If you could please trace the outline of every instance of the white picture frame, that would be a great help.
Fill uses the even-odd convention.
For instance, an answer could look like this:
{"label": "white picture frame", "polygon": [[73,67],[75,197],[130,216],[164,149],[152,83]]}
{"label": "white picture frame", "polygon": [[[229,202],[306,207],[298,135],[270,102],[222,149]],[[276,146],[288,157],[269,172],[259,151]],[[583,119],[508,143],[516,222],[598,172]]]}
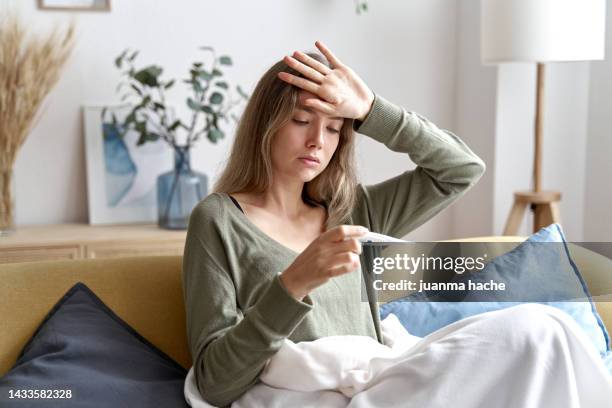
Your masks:
{"label": "white picture frame", "polygon": [[[110,119],[114,113],[120,122],[129,112],[130,108],[126,105],[111,105],[107,108],[104,122],[101,117],[105,106],[83,106],[85,133],[85,140],[89,223],[93,225],[137,223],[157,223],[157,177],[173,168],[173,153],[171,148],[163,139],[153,142],[149,141],[139,147],[136,143],[139,137],[138,133],[131,131],[126,134],[124,138],[119,137]],[[105,131],[110,137],[105,140]]]}
{"label": "white picture frame", "polygon": [[37,0],[38,9],[43,10],[76,11],[110,11],[111,7],[110,0]]}

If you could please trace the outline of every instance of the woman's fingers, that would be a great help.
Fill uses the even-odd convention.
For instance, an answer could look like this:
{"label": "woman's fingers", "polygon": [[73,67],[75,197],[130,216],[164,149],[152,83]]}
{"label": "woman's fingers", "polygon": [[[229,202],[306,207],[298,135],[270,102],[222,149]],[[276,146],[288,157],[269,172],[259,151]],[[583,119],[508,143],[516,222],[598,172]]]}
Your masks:
{"label": "woman's fingers", "polygon": [[337,254],[332,257],[332,267],[327,270],[327,276],[332,277],[337,276],[342,274],[356,270],[360,266],[360,262],[359,255],[351,252],[346,252]]}
{"label": "woman's fingers", "polygon": [[333,69],[334,68],[341,66],[342,64],[338,58],[331,52],[331,50],[320,41],[316,41],[315,44],[317,47],[324,55],[329,62]]}
{"label": "woman's fingers", "polygon": [[318,71],[290,56],[286,56],[284,59],[285,63],[292,68],[301,73],[307,77],[319,83],[323,82],[324,76]]}
{"label": "woman's fingers", "polygon": [[336,253],[341,252],[352,252],[358,254],[358,255],[362,253],[362,247],[361,243],[358,239],[354,238],[350,238],[345,240],[331,244],[332,251]]}
{"label": "woman's fingers", "polygon": [[368,232],[368,229],[362,226],[358,225],[352,225],[344,224],[330,229],[322,234],[325,238],[335,242],[343,240],[346,238],[356,237],[360,237],[364,235]]}
{"label": "woman's fingers", "polygon": [[282,80],[288,83],[310,92],[314,94],[318,94],[319,90],[319,85],[315,83],[304,78],[301,78],[289,73],[285,72],[278,73],[278,77]]}
{"label": "woman's fingers", "polygon": [[299,51],[295,51],[293,55],[296,59],[300,61],[324,75],[330,74],[331,69],[325,65],[306,54]]}
{"label": "woman's fingers", "polygon": [[311,98],[304,101],[306,105],[315,109],[328,115],[333,115],[335,112],[334,106],[329,103],[322,101],[324,100]]}

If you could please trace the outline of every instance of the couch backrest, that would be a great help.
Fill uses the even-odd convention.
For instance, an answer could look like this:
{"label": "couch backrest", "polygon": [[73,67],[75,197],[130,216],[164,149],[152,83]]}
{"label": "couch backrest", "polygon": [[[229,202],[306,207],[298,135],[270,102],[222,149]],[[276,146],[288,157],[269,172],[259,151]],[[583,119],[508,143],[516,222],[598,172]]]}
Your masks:
{"label": "couch backrest", "polygon": [[[76,282],[81,281],[94,291],[112,310],[142,335],[186,368],[191,367],[191,358],[186,339],[185,312],[181,278],[182,256],[161,256],[129,258],[34,262],[0,265],[0,358],[0,377],[11,368],[21,350],[51,308]],[[612,260],[580,247],[571,246],[571,252],[593,295],[599,312],[608,328],[612,328]],[[459,241],[504,242],[520,242],[524,237],[478,237]]]}
{"label": "couch backrest", "polygon": [[0,265],[0,372],[0,377],[12,367],[23,347],[55,303],[78,281],[85,283],[110,308],[138,332],[186,368],[191,367],[191,359],[186,340],[184,303],[181,278],[182,256],[177,256],[150,257],[34,262]]}

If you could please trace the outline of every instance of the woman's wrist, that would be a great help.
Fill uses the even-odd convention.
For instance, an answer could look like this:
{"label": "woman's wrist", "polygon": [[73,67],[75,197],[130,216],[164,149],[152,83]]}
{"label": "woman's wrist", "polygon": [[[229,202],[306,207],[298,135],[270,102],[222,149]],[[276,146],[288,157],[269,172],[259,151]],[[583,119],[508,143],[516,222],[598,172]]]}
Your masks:
{"label": "woman's wrist", "polygon": [[370,112],[372,108],[374,100],[374,95],[373,91],[368,88],[368,95],[366,99],[366,101],[364,105],[365,107],[362,114],[357,118],[356,119],[362,123]]}
{"label": "woman's wrist", "polygon": [[286,273],[285,274],[284,272],[280,274],[280,279],[281,283],[290,295],[296,299],[300,301],[302,301],[306,294],[301,294],[293,287],[293,283]]}

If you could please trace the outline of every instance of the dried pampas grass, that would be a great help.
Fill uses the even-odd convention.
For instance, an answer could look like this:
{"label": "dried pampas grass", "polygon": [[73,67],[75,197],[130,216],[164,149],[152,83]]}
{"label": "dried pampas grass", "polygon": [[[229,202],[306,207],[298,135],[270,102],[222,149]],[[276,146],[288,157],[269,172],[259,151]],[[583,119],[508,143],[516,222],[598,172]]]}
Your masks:
{"label": "dried pampas grass", "polygon": [[25,141],[32,127],[43,100],[59,79],[61,71],[74,46],[74,24],[70,23],[66,30],[60,30],[57,26],[48,35],[28,36],[24,24],[16,14],[5,11],[0,17],[0,232],[14,227],[11,185],[12,171],[18,150]]}

